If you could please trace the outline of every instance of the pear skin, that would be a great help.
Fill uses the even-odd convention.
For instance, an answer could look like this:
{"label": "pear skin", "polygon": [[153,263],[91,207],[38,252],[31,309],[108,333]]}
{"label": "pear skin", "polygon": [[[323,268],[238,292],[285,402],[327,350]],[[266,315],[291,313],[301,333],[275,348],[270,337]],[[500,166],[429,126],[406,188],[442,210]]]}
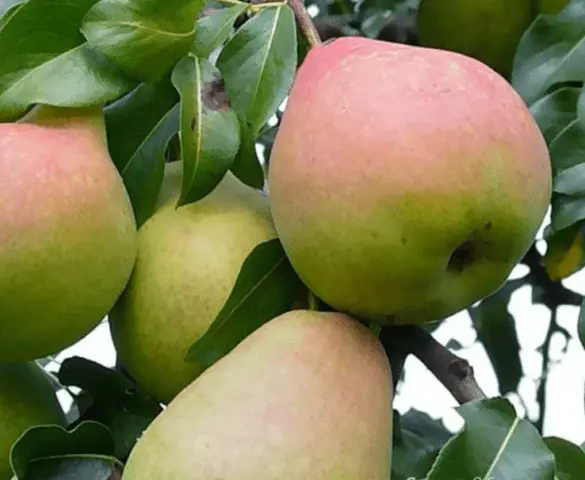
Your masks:
{"label": "pear skin", "polygon": [[267,198],[259,191],[248,187],[229,172],[212,192],[200,201],[177,208],[180,186],[180,162],[167,164],[157,212],[139,229],[137,262],[129,283],[110,315],[112,337],[121,362],[138,384],[162,403],[167,403],[202,372],[204,366],[184,360],[188,349],[208,329],[230,295],[245,259],[257,245],[276,237]]}
{"label": "pear skin", "polygon": [[392,386],[389,362],[379,341],[370,330],[343,314],[299,310],[286,313],[265,324],[242,341],[237,347],[207,370],[176,397],[146,430],[129,456],[122,480],[388,480],[390,476],[392,441]]}
{"label": "pear skin", "polygon": [[126,285],[134,263],[136,251],[136,224],[128,195],[121,178],[108,153],[102,108],[70,109],[40,106],[20,122],[0,123],[0,269],[0,362],[25,361],[56,353],[79,340],[99,324],[104,318]]}
{"label": "pear skin", "polygon": [[10,451],[13,444],[28,428],[38,425],[53,424],[65,426],[66,422],[65,416],[56,396],[47,374],[36,362],[22,362],[9,364],[0,364],[0,480],[7,480],[13,477],[9,462]]}
{"label": "pear skin", "polygon": [[532,244],[551,201],[552,177],[548,148],[540,130],[525,103],[505,79],[479,61],[458,53],[346,36],[312,49],[296,75],[271,153],[268,178],[272,216],[281,243],[298,275],[315,295],[334,308],[382,324],[414,324],[443,319],[462,310],[499,289]]}

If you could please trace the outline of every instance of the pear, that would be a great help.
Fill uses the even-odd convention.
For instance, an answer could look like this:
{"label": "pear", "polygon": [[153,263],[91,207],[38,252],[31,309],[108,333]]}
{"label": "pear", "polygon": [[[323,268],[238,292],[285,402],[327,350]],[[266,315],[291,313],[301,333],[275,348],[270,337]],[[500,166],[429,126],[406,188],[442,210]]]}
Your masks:
{"label": "pear", "polygon": [[278,235],[294,269],[312,292],[333,308],[381,324],[412,324],[439,320],[464,309],[499,289],[530,247],[543,220],[551,199],[552,177],[547,144],[523,100],[501,76],[474,58],[447,51],[398,44],[357,37],[344,37],[312,49],[298,71],[272,150],[268,176],[272,214]]}
{"label": "pear", "polygon": [[204,366],[184,360],[190,346],[206,332],[229,297],[244,262],[252,250],[261,243],[276,238],[267,197],[263,193],[240,182],[229,172],[211,193],[200,201],[177,208],[181,174],[181,162],[167,164],[156,213],[141,226],[138,235],[138,254],[135,268],[125,291],[110,315],[112,337],[121,362],[139,386],[163,403],[167,403],[202,372]]}
{"label": "pear", "polygon": [[0,362],[26,361],[55,353],[75,343],[97,326],[113,305],[128,281],[136,256],[136,226],[131,203],[121,178],[108,153],[102,107],[71,109],[40,105],[20,121],[0,124],[0,272]]}
{"label": "pear", "polygon": [[35,362],[17,362],[19,363],[0,364],[0,480],[6,480],[12,478],[12,472],[9,461],[11,448],[14,443],[28,428],[38,425],[53,424],[65,426],[66,420],[47,373]]}
{"label": "pear", "polygon": [[565,8],[568,4],[570,0],[537,0],[537,10],[539,14],[551,14],[553,15],[558,13]]}
{"label": "pear", "polygon": [[510,75],[517,46],[523,34],[533,19],[531,0],[454,0],[421,0],[418,12],[418,28],[420,45],[424,46],[450,50],[471,56],[485,63],[505,77]]}
{"label": "pear", "polygon": [[268,322],[244,339],[234,350],[214,364],[177,396],[143,433],[129,456],[122,480],[388,480],[390,476],[392,441],[392,386],[389,362],[379,341],[370,330],[343,314],[298,310],[285,313]]}

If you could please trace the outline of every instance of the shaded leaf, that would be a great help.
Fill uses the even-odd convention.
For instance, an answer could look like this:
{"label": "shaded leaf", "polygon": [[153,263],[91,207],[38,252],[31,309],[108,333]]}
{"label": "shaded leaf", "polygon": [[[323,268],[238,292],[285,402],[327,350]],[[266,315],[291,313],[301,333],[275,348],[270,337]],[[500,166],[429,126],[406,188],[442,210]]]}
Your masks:
{"label": "shaded leaf", "polygon": [[183,183],[178,205],[184,205],[201,199],[210,193],[219,183],[228,171],[233,162],[240,145],[240,128],[237,116],[231,108],[220,73],[209,61],[190,55],[181,60],[173,70],[172,81],[181,98],[180,109],[180,147],[183,164]]}
{"label": "shaded leaf", "polygon": [[114,441],[115,449],[115,456],[120,459],[125,459],[143,431],[162,410],[158,402],[149,395],[137,389],[134,383],[120,373],[84,358],[78,357],[70,357],[64,361],[59,372],[59,379],[64,385],[79,387],[91,396],[92,401],[91,406],[83,411],[82,421],[93,420],[97,421],[109,428]]}
{"label": "shaded leaf", "polygon": [[193,53],[199,57],[206,58],[222,44],[228,39],[234,27],[234,23],[239,16],[246,11],[247,6],[243,3],[232,7],[215,10],[199,18],[196,23],[195,28],[195,40],[193,49]]}
{"label": "shaded leaf", "polygon": [[517,416],[513,406],[507,399],[499,397],[485,400],[469,402],[457,408],[458,412],[464,417],[465,423],[463,430],[450,440],[441,451],[427,476],[427,480],[446,480],[479,478],[484,479],[513,479],[554,480],[554,457],[533,425]]}
{"label": "shaded leaf", "polygon": [[399,432],[394,437],[393,443],[391,480],[403,480],[422,479],[430,469],[439,451],[452,435],[441,423],[433,419],[425,413],[413,409],[400,416],[395,412],[394,430]]}
{"label": "shaded leaf", "polygon": [[165,153],[169,140],[179,127],[179,118],[178,97],[170,82],[164,82],[154,85],[142,84],[127,95],[105,109],[109,151],[114,162],[121,174],[130,197],[138,226],[142,225],[153,213],[164,172]]}
{"label": "shaded leaf", "polygon": [[554,281],[560,281],[579,271],[585,264],[585,239],[583,233],[585,226],[584,222],[579,222],[563,230],[553,233],[547,237],[547,250],[543,258],[543,264],[550,279]]}
{"label": "shaded leaf", "polygon": [[26,475],[19,480],[121,480],[121,476],[123,467],[115,458],[111,457],[106,458],[100,457],[88,457],[84,456],[74,457],[45,458],[34,462],[27,467]]}
{"label": "shaded leaf", "polygon": [[551,163],[554,175],[565,169],[581,164],[585,158],[585,124],[577,118],[570,123],[555,137],[550,146],[550,151]]}
{"label": "shaded leaf", "polygon": [[289,310],[303,289],[303,285],[291,266],[279,240],[276,238],[260,244],[254,248],[244,262],[231,293],[219,314],[204,335],[191,346],[186,356],[186,361],[195,361],[207,368],[229,352],[251,333],[273,318]]}
{"label": "shaded leaf", "polygon": [[555,472],[556,476],[555,480],[582,480],[585,474],[585,452],[578,446],[563,439],[556,437],[547,437],[543,440],[554,455],[556,467]]}
{"label": "shaded leaf", "polygon": [[255,136],[248,122],[241,118],[239,118],[240,125],[241,139],[240,147],[236,156],[230,169],[237,178],[247,185],[253,188],[259,189],[263,188],[265,181],[264,170],[257,155],[256,148],[256,143]]}
{"label": "shaded leaf", "polygon": [[287,94],[294,78],[297,61],[297,50],[296,27],[292,10],[286,5],[272,8],[265,8],[245,23],[227,43],[218,57],[217,65],[225,81],[228,94],[235,112],[249,123],[252,133],[256,135],[260,129],[274,113]]}
{"label": "shaded leaf", "polygon": [[554,181],[553,183],[555,192],[567,195],[576,196],[585,194],[585,163],[581,163],[581,164],[570,167],[561,171],[554,177]]}
{"label": "shaded leaf", "polygon": [[582,89],[566,87],[557,90],[541,98],[530,107],[531,112],[538,124],[548,144],[552,142],[561,131],[577,118],[577,102]]}
{"label": "shaded leaf", "polygon": [[85,16],[81,30],[88,42],[108,58],[114,61],[125,71],[137,78],[148,81],[156,81],[171,70],[175,63],[188,52],[193,42],[195,18],[203,7],[205,0],[170,0],[163,2],[152,0],[100,0]]}
{"label": "shaded leaf", "polygon": [[585,219],[585,197],[573,197],[562,195],[556,195],[552,197],[551,208],[551,227],[554,233],[569,227]]}
{"label": "shaded leaf", "polygon": [[80,0],[73,2],[55,2],[51,0],[31,0],[19,6],[0,28],[0,63],[0,120],[11,120],[21,116],[33,103],[43,103],[64,107],[82,107],[114,100],[136,86],[136,82],[84,43],[84,39],[78,30],[82,17],[95,0]]}
{"label": "shaded leaf", "polygon": [[559,83],[573,81],[581,81],[585,79],[585,69],[583,63],[585,56],[585,3],[580,1],[573,1],[559,14],[554,16],[544,15],[538,16],[524,34],[517,48],[511,82],[514,87],[522,96],[527,103],[531,104],[541,96],[552,86]]}
{"label": "shaded leaf", "polygon": [[113,460],[114,446],[110,432],[105,426],[93,421],[87,421],[70,430],[55,425],[45,426],[37,426],[29,428],[14,444],[11,451],[11,465],[19,480],[28,480],[28,472],[29,464],[66,457],[74,459],[109,457]]}
{"label": "shaded leaf", "polygon": [[503,395],[516,390],[523,374],[520,356],[520,348],[514,319],[508,309],[510,298],[515,289],[520,285],[513,281],[508,283],[495,293],[481,301],[479,305],[468,309],[471,318],[478,335],[478,339],[483,345],[494,369],[499,385],[500,393]]}

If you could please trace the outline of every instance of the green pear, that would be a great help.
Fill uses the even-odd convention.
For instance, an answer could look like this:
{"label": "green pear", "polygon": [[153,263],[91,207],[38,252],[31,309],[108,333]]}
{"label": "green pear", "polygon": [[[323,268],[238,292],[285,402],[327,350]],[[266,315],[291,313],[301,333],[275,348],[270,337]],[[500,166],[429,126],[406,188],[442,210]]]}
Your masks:
{"label": "green pear", "polygon": [[167,403],[202,372],[203,366],[184,360],[190,346],[206,332],[229,297],[245,259],[257,245],[276,237],[267,197],[263,193],[240,182],[229,172],[211,193],[200,201],[176,208],[179,195],[181,163],[174,162],[167,165],[157,211],[140,229],[138,235],[138,254],[135,268],[125,291],[110,315],[112,337],[122,363],[138,384],[162,403]]}
{"label": "green pear", "polygon": [[136,224],[128,195],[121,178],[108,153],[102,107],[70,109],[40,105],[20,121],[0,124],[0,272],[0,362],[25,361],[55,353],[75,343],[97,326],[113,305],[128,281],[136,256]]}
{"label": "green pear", "polygon": [[9,461],[11,448],[14,442],[29,428],[37,425],[54,424],[65,426],[66,420],[47,373],[35,362],[20,362],[8,364],[0,364],[0,480],[6,480],[12,478],[12,472]]}
{"label": "green pear", "polygon": [[418,28],[420,45],[424,46],[450,50],[471,56],[485,63],[505,77],[510,75],[517,46],[524,32],[533,19],[531,0],[421,0],[418,12]]}
{"label": "green pear", "polygon": [[280,315],[252,333],[227,355],[214,364],[177,396],[143,433],[129,457],[122,480],[388,480],[390,476],[392,441],[392,380],[389,362],[379,341],[370,330],[343,314],[296,310]]}
{"label": "green pear", "polygon": [[410,324],[439,320],[464,309],[499,289],[530,247],[543,220],[551,199],[551,170],[547,144],[523,100],[499,74],[473,58],[448,51],[396,44],[358,37],[344,37],[312,49],[298,71],[272,150],[268,174],[272,214],[278,235],[294,269],[312,292],[333,308],[383,324]]}

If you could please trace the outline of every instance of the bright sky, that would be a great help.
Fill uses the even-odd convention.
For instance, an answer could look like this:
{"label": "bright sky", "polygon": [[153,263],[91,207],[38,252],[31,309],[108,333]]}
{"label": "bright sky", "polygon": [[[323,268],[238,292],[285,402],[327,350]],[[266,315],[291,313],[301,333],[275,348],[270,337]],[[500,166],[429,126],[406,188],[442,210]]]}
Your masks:
{"label": "bright sky", "polygon": [[[579,307],[563,306],[559,312],[559,323],[575,337],[570,343],[565,357],[552,369],[548,383],[547,414],[544,425],[545,435],[559,436],[580,445],[585,439],[585,409],[584,405],[585,391],[585,352],[576,336]],[[516,291],[508,308],[515,318],[521,347],[521,358],[525,374],[519,389],[531,417],[537,413],[536,393],[541,357],[537,350],[544,340],[551,315],[545,307],[531,304],[529,286]],[[406,362],[406,380],[395,399],[394,405],[401,413],[413,408],[426,412],[433,418],[442,418],[448,428],[457,429],[463,424],[461,418],[453,409],[458,405],[453,398],[425,367],[417,359],[411,358]],[[463,312],[445,320],[435,333],[435,337],[445,345],[451,338],[456,338],[462,345],[470,347],[457,352],[473,364],[478,382],[489,397],[498,395],[496,379],[488,363],[484,349],[475,340],[475,333],[467,313]],[[56,359],[58,363],[67,357],[77,355],[88,358],[110,367],[115,364],[115,353],[110,337],[108,325],[104,322],[89,335],[76,344],[62,352]],[[581,271],[563,282],[568,287],[585,295],[585,272]],[[552,343],[551,359],[557,360],[561,357],[562,339],[556,336]],[[523,275],[528,271],[526,266],[518,266],[512,274],[512,278]],[[511,399],[520,415],[525,416],[523,405],[513,396]],[[69,404],[70,400],[66,392],[60,392],[64,403]],[[539,242],[539,249],[542,253],[546,247]],[[49,365],[50,370],[56,370],[56,365]]]}

